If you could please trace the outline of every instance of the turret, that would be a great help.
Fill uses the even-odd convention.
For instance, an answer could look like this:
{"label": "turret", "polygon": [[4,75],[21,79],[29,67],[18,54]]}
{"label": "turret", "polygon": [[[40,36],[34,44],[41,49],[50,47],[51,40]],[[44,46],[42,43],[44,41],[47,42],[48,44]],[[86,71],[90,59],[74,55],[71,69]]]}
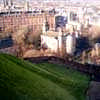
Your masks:
{"label": "turret", "polygon": [[59,32],[58,39],[58,45],[59,53],[62,57],[63,45],[63,39],[62,34],[63,36],[62,31],[62,30],[59,26],[58,31]]}
{"label": "turret", "polygon": [[44,20],[42,29],[42,33],[45,34],[46,32],[46,26],[45,22],[47,21]]}
{"label": "turret", "polygon": [[66,39],[66,53],[72,55],[74,54],[76,46],[76,39],[74,34],[68,34],[67,38]]}

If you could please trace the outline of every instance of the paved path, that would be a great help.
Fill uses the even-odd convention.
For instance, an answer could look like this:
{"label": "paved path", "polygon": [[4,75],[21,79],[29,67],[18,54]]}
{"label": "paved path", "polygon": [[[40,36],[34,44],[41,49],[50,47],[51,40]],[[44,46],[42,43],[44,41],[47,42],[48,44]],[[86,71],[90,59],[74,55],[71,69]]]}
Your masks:
{"label": "paved path", "polygon": [[100,100],[100,82],[92,81],[90,84],[88,92],[88,96],[87,100]]}

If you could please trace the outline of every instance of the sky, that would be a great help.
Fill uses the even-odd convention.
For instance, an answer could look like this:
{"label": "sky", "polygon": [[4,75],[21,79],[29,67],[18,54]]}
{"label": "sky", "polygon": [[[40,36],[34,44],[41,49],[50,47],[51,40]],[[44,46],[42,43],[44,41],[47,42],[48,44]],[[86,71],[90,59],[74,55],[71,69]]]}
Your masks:
{"label": "sky", "polygon": [[[77,2],[93,2],[100,1],[100,0],[68,0],[70,1],[74,2],[72,1]],[[26,1],[38,1],[36,0],[12,0],[15,1],[19,2]],[[40,1],[55,1],[53,0],[37,0]],[[54,0],[57,1],[69,1],[67,0]],[[2,0],[0,0],[0,3],[4,1]]]}

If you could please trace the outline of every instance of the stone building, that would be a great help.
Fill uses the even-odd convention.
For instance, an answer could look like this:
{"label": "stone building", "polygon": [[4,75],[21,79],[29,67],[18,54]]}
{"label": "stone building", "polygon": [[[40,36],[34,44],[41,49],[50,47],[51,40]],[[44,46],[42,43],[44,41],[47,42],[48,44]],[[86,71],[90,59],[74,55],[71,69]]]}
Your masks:
{"label": "stone building", "polygon": [[44,27],[46,26],[43,26],[43,33],[41,36],[41,46],[43,49],[45,45],[45,48],[49,50],[51,52],[58,53],[59,55],[68,54],[73,55],[75,51],[76,43],[76,39],[74,34],[73,33],[71,34],[67,34],[69,33],[64,34],[61,30],[61,28],[57,29],[60,30],[58,32],[52,31],[46,31],[44,30],[45,28]]}

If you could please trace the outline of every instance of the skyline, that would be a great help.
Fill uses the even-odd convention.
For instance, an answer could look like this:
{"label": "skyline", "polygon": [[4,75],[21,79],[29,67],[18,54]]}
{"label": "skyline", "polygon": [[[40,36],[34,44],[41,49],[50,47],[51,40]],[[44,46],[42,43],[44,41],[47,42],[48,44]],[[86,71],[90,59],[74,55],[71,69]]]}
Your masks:
{"label": "skyline", "polygon": [[[100,1],[100,0],[37,0],[40,1],[50,1],[48,2],[53,1],[57,1],[57,2],[61,1],[65,1],[78,2],[92,2],[90,1],[95,2],[96,2]],[[33,1],[38,1],[36,0],[12,0],[15,2],[21,2],[28,1],[32,2]],[[0,0],[0,3],[4,1],[2,0]]]}

